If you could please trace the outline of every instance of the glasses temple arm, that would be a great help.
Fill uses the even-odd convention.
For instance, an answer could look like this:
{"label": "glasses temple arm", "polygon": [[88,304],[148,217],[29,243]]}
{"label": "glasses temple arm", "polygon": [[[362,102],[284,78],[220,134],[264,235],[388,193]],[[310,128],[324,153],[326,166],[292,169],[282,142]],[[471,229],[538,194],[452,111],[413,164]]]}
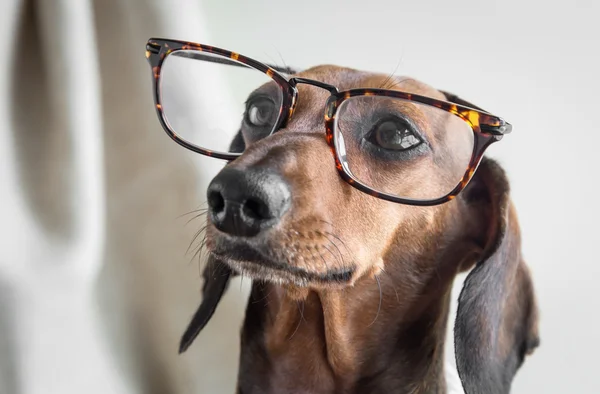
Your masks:
{"label": "glasses temple arm", "polygon": [[[489,114],[489,112],[461,98],[454,94],[441,90],[440,90],[446,97],[448,101],[461,105],[475,109]],[[512,125],[505,121],[505,124],[499,127],[495,127],[491,126],[483,125],[480,126],[482,131],[497,135],[501,135],[508,134],[512,131]]]}
{"label": "glasses temple arm", "polygon": [[[175,56],[189,58],[204,61],[221,64],[239,67],[248,67],[248,66],[233,60],[223,57],[219,57],[205,54],[199,51],[175,51],[170,55]],[[278,72],[285,74],[292,75],[298,72],[294,69],[289,67],[283,67],[265,64],[270,68]]]}

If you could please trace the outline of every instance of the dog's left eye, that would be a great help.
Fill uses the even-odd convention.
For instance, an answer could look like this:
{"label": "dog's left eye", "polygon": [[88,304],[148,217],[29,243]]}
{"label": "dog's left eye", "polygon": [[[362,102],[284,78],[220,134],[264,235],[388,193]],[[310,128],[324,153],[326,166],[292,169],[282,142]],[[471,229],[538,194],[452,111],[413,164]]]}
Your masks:
{"label": "dog's left eye", "polygon": [[423,142],[419,135],[407,121],[399,118],[389,119],[380,122],[365,136],[365,140],[377,146],[387,150],[402,151],[408,150],[417,146]]}
{"label": "dog's left eye", "polygon": [[245,117],[246,122],[251,126],[262,128],[264,127],[273,126],[276,120],[277,114],[274,102],[268,98],[264,97],[257,97],[248,101]]}

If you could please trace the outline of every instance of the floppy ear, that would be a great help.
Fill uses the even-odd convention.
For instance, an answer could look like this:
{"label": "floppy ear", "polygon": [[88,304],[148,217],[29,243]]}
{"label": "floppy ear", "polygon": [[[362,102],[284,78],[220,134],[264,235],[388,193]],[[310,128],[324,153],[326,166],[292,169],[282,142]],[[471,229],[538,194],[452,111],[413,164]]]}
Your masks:
{"label": "floppy ear", "polygon": [[483,235],[478,239],[483,249],[482,257],[466,279],[460,295],[454,332],[457,367],[465,393],[509,394],[513,377],[527,355],[539,345],[537,322],[537,309],[531,277],[521,255],[521,242],[516,214],[509,198],[509,185],[503,170],[497,163],[484,158],[473,179],[463,193],[463,197],[474,215],[478,230]]}
{"label": "floppy ear", "polygon": [[182,337],[180,343],[179,352],[180,354],[186,351],[209,321],[213,315],[225,291],[233,274],[230,268],[224,263],[211,256],[208,259],[207,264],[203,272],[203,277],[204,281],[202,291],[202,301]]}
{"label": "floppy ear", "polygon": [[[203,273],[203,278],[202,301],[182,337],[180,342],[179,353],[185,352],[193,342],[212,317],[222,297],[228,286],[230,279],[234,274],[230,268],[224,263],[210,255]],[[230,145],[229,151],[240,153],[244,151],[245,145],[241,131],[239,131],[234,138]]]}

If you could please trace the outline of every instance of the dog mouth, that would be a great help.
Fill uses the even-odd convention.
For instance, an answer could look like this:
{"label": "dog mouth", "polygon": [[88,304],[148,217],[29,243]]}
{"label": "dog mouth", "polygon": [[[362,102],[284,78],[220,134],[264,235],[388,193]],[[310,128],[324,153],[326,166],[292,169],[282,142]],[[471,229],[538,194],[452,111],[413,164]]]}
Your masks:
{"label": "dog mouth", "polygon": [[[308,264],[297,252],[297,248],[291,251],[283,245],[279,249],[254,240],[240,239],[226,236],[217,238],[214,242],[207,242],[208,252],[228,265],[233,271],[256,280],[267,281],[280,284],[291,284],[302,287],[329,287],[344,286],[352,283],[356,271],[355,267],[340,263],[340,258],[334,261],[326,256],[320,255],[320,261],[312,254],[312,264]],[[307,251],[312,246],[316,251],[318,247],[313,245],[305,245]]]}

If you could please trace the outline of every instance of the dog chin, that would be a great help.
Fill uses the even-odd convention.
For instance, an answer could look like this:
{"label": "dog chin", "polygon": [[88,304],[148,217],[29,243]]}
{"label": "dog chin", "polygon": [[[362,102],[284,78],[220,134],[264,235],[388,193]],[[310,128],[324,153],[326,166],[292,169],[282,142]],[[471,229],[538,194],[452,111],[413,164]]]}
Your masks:
{"label": "dog chin", "polygon": [[308,287],[311,285],[311,281],[306,278],[293,274],[283,269],[276,269],[270,268],[261,263],[256,263],[251,261],[243,260],[226,259],[221,256],[218,257],[223,261],[234,271],[246,277],[259,281],[264,281],[281,285],[292,285],[300,287]]}
{"label": "dog chin", "polygon": [[272,259],[262,254],[254,248],[248,245],[241,244],[237,244],[226,248],[213,249],[209,248],[209,253],[226,264],[234,271],[240,274],[255,280],[266,281],[282,285],[292,285],[300,287],[331,288],[338,288],[345,287],[353,284],[356,270],[352,268],[333,270],[329,270],[325,272],[314,272]]}

